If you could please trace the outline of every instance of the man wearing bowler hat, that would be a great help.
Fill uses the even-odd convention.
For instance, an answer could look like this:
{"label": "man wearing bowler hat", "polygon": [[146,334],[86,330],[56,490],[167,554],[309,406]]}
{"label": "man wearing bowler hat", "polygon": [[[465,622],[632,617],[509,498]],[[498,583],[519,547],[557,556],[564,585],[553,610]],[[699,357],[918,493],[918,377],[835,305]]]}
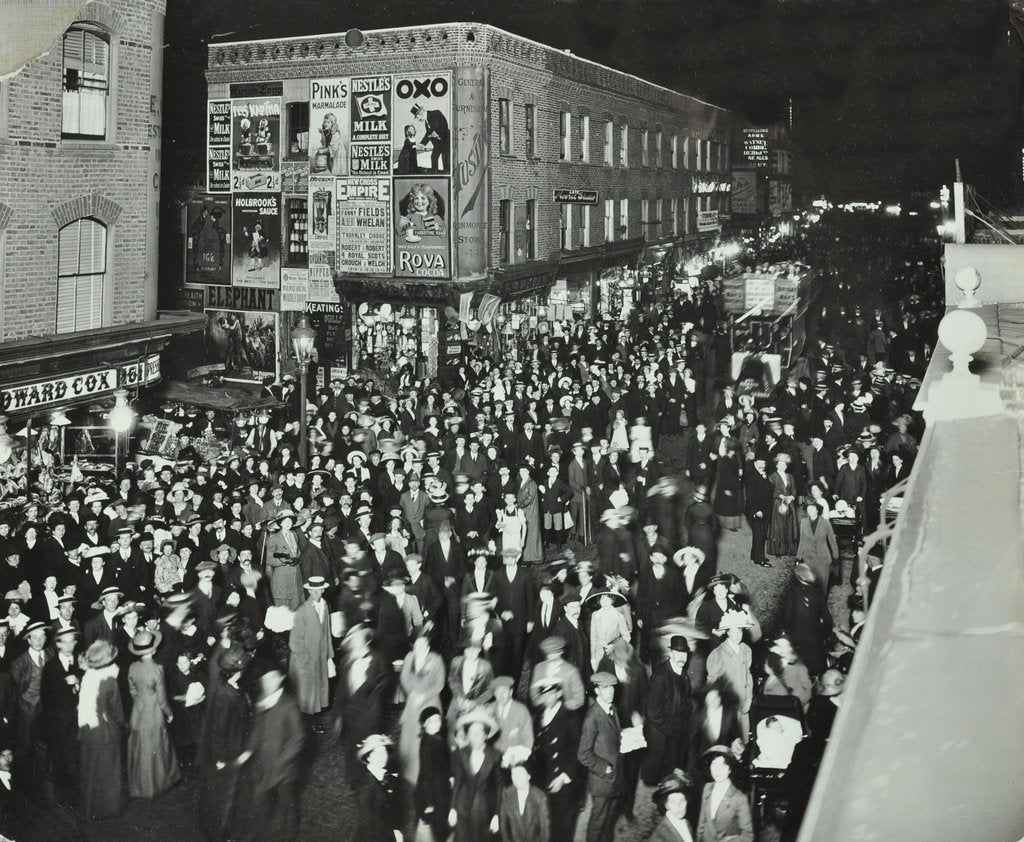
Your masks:
{"label": "man wearing bowler hat", "polygon": [[669,659],[654,670],[650,683],[644,727],[648,747],[641,772],[645,783],[652,786],[675,768],[686,768],[686,750],[691,710],[691,688],[686,669],[689,649],[686,638],[681,635],[672,635],[669,644]]}
{"label": "man wearing bowler hat", "polygon": [[538,783],[547,793],[550,809],[551,840],[570,840],[574,838],[576,825],[585,797],[584,784],[587,778],[586,771],[577,757],[581,733],[580,717],[574,712],[569,710],[563,700],[562,685],[556,677],[537,678],[531,686],[530,695],[537,710],[534,730],[536,735],[534,757],[537,765]]}
{"label": "man wearing bowler hat", "polygon": [[592,809],[586,831],[586,842],[609,842],[613,839],[617,813],[616,806],[625,789],[623,759],[620,752],[621,726],[614,704],[615,688],[618,679],[611,673],[597,672],[592,677],[596,698],[584,718],[577,758],[588,771],[588,789],[592,797]]}

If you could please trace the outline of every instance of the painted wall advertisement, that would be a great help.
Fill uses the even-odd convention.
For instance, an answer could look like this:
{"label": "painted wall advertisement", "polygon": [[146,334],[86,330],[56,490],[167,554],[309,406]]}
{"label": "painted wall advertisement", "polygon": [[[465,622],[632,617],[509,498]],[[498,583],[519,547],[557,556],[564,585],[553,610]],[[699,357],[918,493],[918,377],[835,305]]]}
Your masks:
{"label": "painted wall advertisement", "polygon": [[354,176],[376,174],[385,175],[391,173],[391,87],[392,81],[390,76],[356,77],[350,80],[351,113],[350,150],[350,174]]}
{"label": "painted wall advertisement", "polygon": [[185,283],[190,284],[231,285],[231,217],[230,198],[210,195],[189,199],[186,209],[186,262]]}
{"label": "painted wall advertisement", "polygon": [[392,133],[394,171],[396,175],[435,174],[451,174],[451,137],[450,126],[452,99],[451,92],[451,78],[448,73],[429,76],[398,76],[394,77]]}
{"label": "painted wall advertisement", "polygon": [[394,185],[395,276],[405,278],[450,278],[451,274],[448,200],[449,178],[399,178],[395,177]]}
{"label": "painted wall advertisement", "polygon": [[[382,274],[391,271],[391,178],[365,178],[351,177],[337,180],[338,270],[344,272]],[[434,236],[434,228],[444,231],[444,221],[435,219],[429,232],[425,231],[430,225],[424,216],[415,218],[409,225],[420,225],[424,230],[423,237]]]}
{"label": "painted wall advertisement", "polygon": [[232,129],[231,160],[231,191],[256,191],[279,192],[281,188],[280,167],[281,97],[231,99],[231,123]]}
{"label": "painted wall advertisement", "polygon": [[750,170],[734,170],[732,174],[732,214],[757,214],[756,187],[756,171]]}
{"label": "painted wall advertisement", "polygon": [[231,192],[231,100],[209,100],[208,105],[207,170],[207,192]]}
{"label": "painted wall advertisement", "polygon": [[455,77],[456,158],[453,167],[454,212],[452,216],[452,236],[455,240],[458,272],[459,278],[485,277],[487,264],[487,206],[488,152],[486,72],[482,66],[458,68]]}
{"label": "painted wall advertisement", "polygon": [[349,80],[345,78],[311,79],[310,86],[310,142],[309,146],[310,162],[311,175],[347,175],[350,138],[349,97]]}
{"label": "painted wall advertisement", "polygon": [[232,281],[235,286],[275,289],[279,287],[281,258],[280,249],[281,238],[280,195],[263,193],[240,193],[233,196],[234,206],[232,228],[233,236]]}
{"label": "painted wall advertisement", "polygon": [[203,373],[219,371],[245,379],[259,380],[267,376],[278,377],[278,314],[269,312],[218,310],[208,310],[205,337],[205,353]]}

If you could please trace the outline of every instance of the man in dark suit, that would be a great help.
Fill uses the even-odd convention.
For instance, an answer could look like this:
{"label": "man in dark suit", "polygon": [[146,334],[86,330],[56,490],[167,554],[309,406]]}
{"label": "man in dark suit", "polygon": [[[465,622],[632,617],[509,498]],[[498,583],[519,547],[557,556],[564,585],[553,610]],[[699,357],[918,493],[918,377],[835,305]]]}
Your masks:
{"label": "man in dark suit", "polygon": [[754,470],[747,472],[745,479],[745,513],[752,535],[750,558],[753,564],[763,567],[770,567],[771,563],[766,558],[765,543],[772,510],[773,490],[766,472],[766,458],[760,453],[754,460]]}
{"label": "man in dark suit", "polygon": [[58,655],[43,666],[40,700],[42,723],[47,735],[55,795],[59,804],[74,806],[77,798],[78,756],[78,689],[83,672],[76,663],[75,650],[80,633],[76,628],[66,628],[55,632],[54,641]]}
{"label": "man in dark suit", "polygon": [[511,676],[518,683],[523,666],[527,637],[533,628],[534,605],[536,598],[532,582],[527,572],[517,566],[520,554],[516,548],[503,552],[504,567],[494,574],[494,594],[497,599],[495,611],[501,620],[509,647],[505,666],[494,664],[497,673]]}
{"label": "man in dark suit", "polygon": [[251,763],[252,795],[249,814],[252,820],[246,839],[271,838],[275,815],[283,815],[283,830],[279,838],[298,839],[299,817],[299,759],[305,745],[306,731],[297,701],[283,686],[285,678],[284,670],[275,665],[260,677],[260,698],[255,707],[255,715],[247,749],[240,757],[241,763]]}
{"label": "man in dark suit", "polygon": [[585,799],[585,770],[577,756],[580,742],[581,728],[578,714],[565,708],[562,697],[562,683],[556,678],[541,678],[531,686],[531,698],[537,699],[538,709],[534,726],[535,736],[534,759],[537,765],[538,784],[548,795],[551,817],[551,840],[570,840],[574,838],[577,820]]}
{"label": "man in dark suit", "polygon": [[689,651],[685,636],[675,635],[670,640],[669,659],[654,670],[650,684],[644,728],[648,746],[642,770],[643,781],[652,786],[676,768],[687,769],[687,743],[690,735],[689,724],[691,713],[691,689],[686,667]]}
{"label": "man in dark suit", "polygon": [[439,173],[448,172],[450,167],[450,149],[451,143],[449,122],[441,110],[426,110],[421,104],[415,103],[411,110],[412,117],[422,126],[424,134],[420,141],[420,146],[431,148],[431,171]]}
{"label": "man in dark suit", "polygon": [[96,603],[92,603],[92,608],[98,611],[85,625],[83,631],[85,649],[97,640],[103,639],[113,643],[116,635],[121,626],[121,620],[117,613],[119,603],[124,594],[118,586],[112,585],[103,589]]}
{"label": "man in dark suit", "polygon": [[614,705],[616,678],[612,673],[598,672],[592,678],[597,698],[586,713],[583,722],[577,759],[588,770],[587,785],[593,803],[586,833],[587,842],[609,842],[613,839],[615,823],[617,818],[616,805],[624,792],[624,776],[623,759],[620,753],[621,726]]}
{"label": "man in dark suit", "polygon": [[575,666],[585,681],[591,672],[589,647],[585,633],[581,623],[581,611],[582,607],[580,595],[575,591],[568,591],[559,598],[563,613],[554,627],[554,634],[561,638],[565,641],[564,659]]}

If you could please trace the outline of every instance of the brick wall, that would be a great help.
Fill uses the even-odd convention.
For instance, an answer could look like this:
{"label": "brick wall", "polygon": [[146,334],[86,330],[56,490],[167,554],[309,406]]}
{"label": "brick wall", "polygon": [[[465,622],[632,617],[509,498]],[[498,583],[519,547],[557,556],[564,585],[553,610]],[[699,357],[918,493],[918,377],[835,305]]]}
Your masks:
{"label": "brick wall", "polygon": [[107,141],[62,141],[62,32],[54,32],[54,47],[3,84],[7,111],[0,123],[6,130],[0,141],[0,204],[12,209],[5,228],[0,327],[0,341],[53,333],[56,307],[57,242],[60,225],[81,215],[92,215],[109,226],[108,276],[111,280],[107,317],[111,325],[143,320],[147,284],[157,283],[147,272],[148,257],[157,247],[155,231],[148,231],[147,205],[150,165],[151,28],[153,12],[164,13],[167,0],[108,0],[87,5],[78,20],[96,23],[113,33],[111,57],[114,102],[110,113],[115,129]]}
{"label": "brick wall", "polygon": [[[728,144],[733,131],[733,117],[729,112],[614,70],[488,26],[460,22],[448,25],[370,31],[360,49],[347,48],[341,34],[209,46],[207,75],[210,98],[226,97],[231,83],[301,79],[316,76],[338,76],[449,70],[462,66],[483,65],[490,73],[489,109],[491,184],[489,251],[491,267],[499,265],[499,202],[503,196],[520,205],[529,198],[537,199],[537,258],[547,258],[560,249],[559,208],[552,200],[552,188],[597,189],[601,203],[591,210],[590,244],[603,244],[603,200],[629,199],[629,238],[642,236],[641,201],[663,199],[663,220],[668,218],[670,200],[677,197],[681,216],[685,197],[691,195],[691,174],[685,169],[684,140],[691,136]],[[513,155],[499,155],[498,97],[508,97],[512,101]],[[536,106],[536,155],[525,159],[525,104]],[[590,164],[579,162],[578,117],[581,113],[590,115]],[[571,160],[560,161],[559,111],[571,113]],[[613,167],[603,162],[603,132],[606,118],[615,122]],[[619,167],[619,128],[628,125],[629,167]],[[643,127],[650,129],[650,167],[641,166],[640,134]],[[662,167],[655,167],[654,134],[662,130]],[[678,170],[670,167],[672,135],[678,135]],[[663,227],[650,225],[649,239],[659,239]],[[728,178],[728,164],[720,177]]]}

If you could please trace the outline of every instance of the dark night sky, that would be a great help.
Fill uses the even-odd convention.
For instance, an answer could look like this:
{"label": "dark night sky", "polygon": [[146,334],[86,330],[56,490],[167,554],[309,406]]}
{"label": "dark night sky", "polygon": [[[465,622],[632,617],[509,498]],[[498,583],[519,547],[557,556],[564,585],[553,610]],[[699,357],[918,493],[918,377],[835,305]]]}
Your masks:
{"label": "dark night sky", "polygon": [[914,191],[932,191],[953,180],[954,158],[960,158],[964,179],[998,204],[1013,199],[1013,176],[1017,165],[1015,105],[1020,79],[1021,39],[1008,36],[1007,6],[1000,0],[595,0],[291,0],[169,0],[166,37],[164,139],[165,187],[173,196],[189,176],[202,171],[206,46],[210,40],[242,40],[456,21],[489,23],[731,109],[754,123],[784,119],[788,97],[794,104],[794,141],[802,148],[820,190],[835,198],[900,198]]}

